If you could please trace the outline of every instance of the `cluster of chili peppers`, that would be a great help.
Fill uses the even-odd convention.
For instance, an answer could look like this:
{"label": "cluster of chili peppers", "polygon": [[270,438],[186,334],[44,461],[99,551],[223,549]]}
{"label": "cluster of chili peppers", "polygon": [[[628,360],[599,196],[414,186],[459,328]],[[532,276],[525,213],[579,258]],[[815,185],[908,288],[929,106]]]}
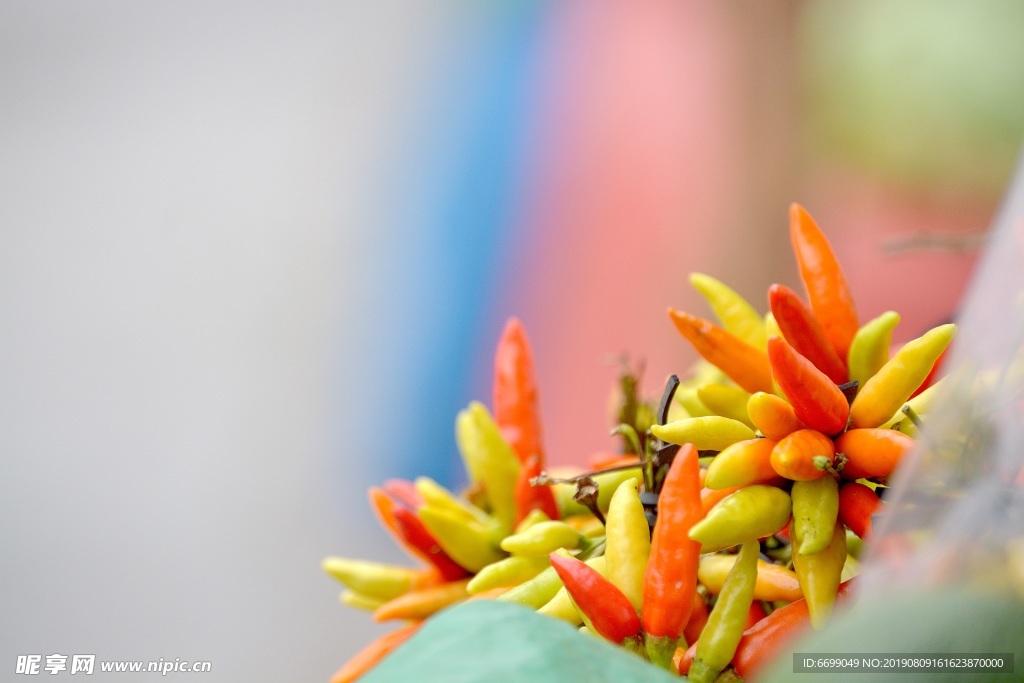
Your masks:
{"label": "cluster of chili peppers", "polygon": [[913,443],[920,415],[926,414],[942,382],[933,382],[937,363],[955,333],[954,325],[941,325],[890,354],[892,335],[900,316],[890,311],[861,326],[846,281],[827,239],[802,206],[792,206],[790,234],[808,300],[781,284],[769,287],[766,317],[725,284],[698,273],[690,281],[707,300],[719,324],[670,308],[672,323],[705,360],[684,383],[672,377],[657,411],[626,395],[622,414],[636,418],[614,430],[624,438],[626,453],[597,459],[594,471],[558,479],[546,474],[536,383],[530,346],[521,324],[513,318],[506,326],[496,353],[492,413],[476,402],[456,417],[456,436],[470,482],[461,496],[428,479],[392,480],[370,490],[370,501],[384,527],[424,567],[410,568],[339,558],[326,559],[323,568],[346,586],[342,602],[372,611],[376,620],[399,620],[407,624],[368,646],[334,675],[333,683],[352,682],[411,635],[425,618],[456,602],[482,597],[520,604],[616,643],[657,665],[704,683],[724,676],[752,678],[806,628],[821,628],[857,572],[857,555],[883,505],[879,493]]}

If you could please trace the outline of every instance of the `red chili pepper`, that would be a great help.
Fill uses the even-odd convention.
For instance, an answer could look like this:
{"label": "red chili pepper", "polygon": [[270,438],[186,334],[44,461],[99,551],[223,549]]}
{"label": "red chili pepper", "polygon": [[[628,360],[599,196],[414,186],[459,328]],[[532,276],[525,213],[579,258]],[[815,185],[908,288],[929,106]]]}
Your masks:
{"label": "red chili pepper", "polygon": [[641,635],[641,622],[628,598],[609,580],[599,574],[596,570],[573,557],[567,557],[552,553],[550,557],[551,564],[561,579],[567,591],[579,610],[587,617],[596,632],[614,643],[635,647]]}
{"label": "red chili pepper", "polygon": [[514,493],[516,512],[515,524],[521,522],[533,509],[538,509],[545,513],[550,520],[558,520],[560,516],[553,492],[549,485],[534,485],[530,483],[532,478],[539,476],[542,471],[541,459],[536,453],[526,458],[520,470]]}
{"label": "red chili pepper", "polygon": [[836,451],[845,454],[846,462],[840,474],[847,479],[887,477],[895,470],[904,456],[914,445],[914,439],[893,429],[873,428],[849,429],[835,441]]}
{"label": "red chili pepper", "polygon": [[[732,661],[732,666],[742,678],[755,677],[792,642],[810,628],[809,610],[805,600],[800,599],[776,610],[749,628],[745,630]],[[841,599],[847,597],[851,591],[852,581],[847,581],[839,586],[839,595]]]}
{"label": "red chili pepper", "polygon": [[467,571],[448,556],[415,513],[405,508],[395,508],[394,513],[394,519],[399,532],[407,547],[435,567],[443,581],[452,581],[460,579],[468,575]]}
{"label": "red chili pepper", "polygon": [[768,342],[768,354],[775,379],[792,406],[797,417],[808,427],[830,436],[840,433],[846,428],[850,409],[847,399],[835,384],[808,360],[794,350],[790,344],[778,337],[771,337]]}
{"label": "red chili pepper", "polygon": [[708,321],[670,308],[669,315],[676,328],[693,346],[701,356],[724,372],[728,377],[745,390],[752,393],[759,391],[772,392],[772,375],[768,360],[763,351],[742,340]]}
{"label": "red chili pepper", "polygon": [[701,494],[698,452],[692,444],[686,444],[677,453],[666,476],[658,501],[658,517],[653,532],[650,556],[645,574],[642,615],[644,630],[648,637],[647,648],[652,661],[663,666],[670,665],[677,641],[682,634],[693,606],[692,594],[696,588],[701,544],[689,538],[689,529],[704,517]]}
{"label": "red chili pepper", "polygon": [[697,643],[693,642],[679,659],[677,663],[677,667],[679,674],[684,675],[688,674],[696,656]]}
{"label": "red chili pepper", "polygon": [[824,331],[810,310],[795,291],[781,284],[772,284],[768,290],[770,309],[786,341],[790,343],[796,351],[809,360],[835,384],[840,385],[848,382],[848,371],[844,360],[840,359]]}
{"label": "red chili pepper", "polygon": [[591,454],[588,459],[588,470],[600,470],[629,465],[641,466],[640,458],[634,454],[628,454],[605,452]]}
{"label": "red chili pepper", "polygon": [[417,490],[413,482],[405,479],[388,479],[383,484],[383,489],[392,497],[413,510],[417,510],[424,505],[425,502],[422,496]]}
{"label": "red chili pepper", "polygon": [[859,327],[857,316],[852,295],[843,272],[828,241],[813,219],[801,205],[793,204],[790,208],[790,234],[801,277],[806,289],[811,308],[840,359],[847,359],[850,344]]}
{"label": "red chili pepper", "polygon": [[914,397],[933,385],[938,381],[944,362],[948,356],[950,349],[955,341],[949,344],[943,352],[939,356],[933,365],[933,367],[920,386],[911,394],[910,398]]}
{"label": "red chili pepper", "polygon": [[872,537],[872,516],[884,505],[876,493],[869,487],[858,482],[848,482],[839,488],[839,519],[860,538],[868,540]]}
{"label": "red chili pepper", "polygon": [[694,595],[691,613],[683,632],[683,636],[688,643],[696,643],[696,642],[708,621],[709,611],[704,599],[699,591],[694,591]]}
{"label": "red chili pepper", "polygon": [[377,487],[371,487],[368,492],[371,504],[381,522],[392,534],[396,541],[400,545],[412,556],[423,560],[434,566],[440,578],[444,581],[453,581],[467,576],[468,572],[452,560],[441,548],[437,541],[429,532],[415,513],[403,506],[383,490]]}
{"label": "red chili pepper", "polygon": [[518,318],[512,317],[507,321],[496,350],[494,365],[493,404],[493,415],[502,435],[523,463],[532,455],[539,455],[543,468],[543,457],[540,414],[537,385],[531,348],[523,326]]}
{"label": "red chili pepper", "polygon": [[421,626],[423,622],[414,622],[382,636],[372,642],[355,655],[338,670],[330,679],[330,683],[351,683],[365,674],[389,654],[415,634]]}
{"label": "red chili pepper", "polygon": [[767,615],[761,600],[754,600],[749,608],[745,625],[743,630],[745,631],[766,617]]}

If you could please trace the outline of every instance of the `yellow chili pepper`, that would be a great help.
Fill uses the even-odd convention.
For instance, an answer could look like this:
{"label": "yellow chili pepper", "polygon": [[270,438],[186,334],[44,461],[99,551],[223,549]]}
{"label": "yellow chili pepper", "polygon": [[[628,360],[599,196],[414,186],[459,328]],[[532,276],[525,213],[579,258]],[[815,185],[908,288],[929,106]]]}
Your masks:
{"label": "yellow chili pepper", "polygon": [[891,418],[881,425],[881,428],[888,428],[897,429],[903,433],[912,436],[917,436],[917,428],[904,410],[904,406],[909,406],[915,415],[920,416],[927,415],[932,409],[936,400],[944,390],[945,378],[942,378],[917,395],[909,399]]}
{"label": "yellow chili pepper", "polygon": [[608,577],[626,596],[637,611],[641,608],[643,599],[644,577],[651,546],[649,527],[639,495],[639,481],[634,478],[621,483],[612,497],[607,516],[605,557]]}
{"label": "yellow chili pepper", "polygon": [[778,488],[762,485],[752,485],[741,489],[723,499],[709,511],[703,520],[692,527],[689,534],[690,538],[702,544],[701,554],[714,552],[774,534],[784,527],[790,517],[791,503],[789,494]]}
{"label": "yellow chili pepper", "polygon": [[754,438],[756,436],[751,428],[739,421],[721,416],[691,417],[662,425],[652,425],[651,432],[665,442],[682,445],[691,443],[699,450],[709,450],[720,451],[733,443]]}
{"label": "yellow chili pepper", "polygon": [[793,521],[793,545],[799,555],[811,555],[823,551],[831,543],[838,516],[839,503],[838,484],[834,477],[826,475],[818,479],[809,481],[795,481],[791,490]]}
{"label": "yellow chili pepper", "polygon": [[876,427],[888,420],[907,400],[926,378],[936,361],[956,334],[956,324],[945,324],[937,327],[905,345],[872,377],[861,387],[850,408],[851,427],[855,428]]}
{"label": "yellow chili pepper", "polygon": [[490,527],[494,522],[484,511],[458,496],[428,477],[422,476],[413,481],[416,490],[422,497],[426,506],[447,511],[470,522]]}
{"label": "yellow chili pepper", "polygon": [[389,600],[407,592],[437,582],[429,571],[383,564],[375,562],[335,557],[328,557],[321,563],[324,571],[353,591],[372,599]]}
{"label": "yellow chili pepper", "polygon": [[757,575],[759,546],[756,540],[744,543],[734,565],[725,581],[717,601],[697,642],[695,657],[687,676],[693,683],[711,683],[732,659],[743,633],[746,619],[753,599]]}
{"label": "yellow chili pepper", "polygon": [[900,321],[900,315],[893,311],[887,311],[860,327],[852,340],[848,354],[849,379],[857,381],[861,387],[888,361],[893,331]]}
{"label": "yellow chili pepper", "polygon": [[764,348],[767,338],[763,319],[754,307],[734,290],[713,277],[699,273],[692,273],[689,278],[691,285],[705,297],[722,326],[727,331],[757,348]]}
{"label": "yellow chili pepper", "polygon": [[470,572],[478,572],[486,566],[502,559],[506,556],[493,542],[494,535],[491,530],[460,517],[449,511],[428,507],[424,507],[417,511],[417,515],[445,552],[452,560]]}
{"label": "yellow chili pepper", "polygon": [[506,558],[483,568],[470,580],[467,586],[468,593],[474,595],[493,588],[517,586],[533,578],[551,565],[546,556],[515,556]]}
{"label": "yellow chili pepper", "polygon": [[509,533],[514,527],[516,515],[515,496],[515,485],[519,475],[520,463],[515,453],[501,435],[496,424],[485,407],[478,402],[472,402],[464,412],[467,417],[460,415],[457,421],[457,440],[467,462],[472,464],[466,466],[477,479],[477,483],[483,487],[492,514],[498,521],[503,535]]}
{"label": "yellow chili pepper", "polygon": [[782,338],[784,336],[779,325],[771,311],[768,311],[764,317],[764,322],[766,334],[766,339],[775,336]]}
{"label": "yellow chili pepper", "polygon": [[372,612],[387,601],[368,596],[353,590],[346,590],[341,593],[340,598],[341,603],[349,607]]}
{"label": "yellow chili pepper", "polygon": [[713,411],[703,404],[699,398],[698,393],[699,387],[688,387],[680,386],[677,390],[675,396],[674,403],[685,410],[686,415],[676,419],[685,419],[691,417],[700,417],[712,415]]}
{"label": "yellow chili pepper", "polygon": [[819,629],[823,627],[831,613],[835,602],[847,554],[847,549],[845,529],[841,523],[836,523],[831,541],[822,552],[810,555],[793,554],[793,565],[808,607],[811,623],[814,628]]}
{"label": "yellow chili pepper", "polygon": [[751,394],[738,387],[724,384],[712,383],[698,387],[697,396],[705,406],[715,414],[733,419],[741,422],[753,429],[753,425],[747,411],[747,404]]}
{"label": "yellow chili pepper", "polygon": [[538,508],[534,508],[518,523],[513,533],[519,533],[524,531],[538,522],[547,521],[551,520],[545,512]]}
{"label": "yellow chili pepper", "polygon": [[517,555],[532,556],[547,556],[559,548],[574,549],[578,548],[583,540],[581,534],[571,526],[561,521],[548,521],[536,523],[520,533],[506,537],[500,544],[501,548],[507,552]]}

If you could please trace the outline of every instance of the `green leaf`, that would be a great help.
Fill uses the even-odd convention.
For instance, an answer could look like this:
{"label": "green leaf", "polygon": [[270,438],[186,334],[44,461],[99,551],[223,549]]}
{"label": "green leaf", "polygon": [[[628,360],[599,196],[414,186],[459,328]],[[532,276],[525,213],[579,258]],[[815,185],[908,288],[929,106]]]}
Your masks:
{"label": "green leaf", "polygon": [[568,623],[542,616],[523,606],[487,600],[480,600],[454,607],[430,619],[419,633],[371,670],[359,683],[393,683],[397,681],[416,681],[420,683],[565,683],[573,681],[592,683],[622,683],[627,680],[648,683],[677,683],[681,680],[617,646],[591,636],[581,634]]}
{"label": "green leaf", "polygon": [[[824,629],[803,639],[776,660],[768,675],[760,680],[770,683],[785,681],[834,681],[845,683],[863,679],[876,683],[884,681],[968,681],[972,683],[1018,680],[1024,664],[1024,603],[1014,597],[947,587],[923,590],[903,595],[866,596],[851,609],[840,615]],[[938,673],[916,674],[903,672],[859,674],[839,673],[793,673],[793,652],[813,657],[843,657],[870,653],[951,655],[962,654],[983,657],[988,653],[1014,653],[1015,674],[957,673]]]}

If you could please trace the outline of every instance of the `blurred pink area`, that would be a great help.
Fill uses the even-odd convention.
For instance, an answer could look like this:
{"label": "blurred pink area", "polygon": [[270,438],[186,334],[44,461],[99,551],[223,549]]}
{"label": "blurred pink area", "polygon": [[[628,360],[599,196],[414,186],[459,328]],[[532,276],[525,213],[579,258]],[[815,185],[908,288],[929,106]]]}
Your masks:
{"label": "blurred pink area", "polygon": [[[895,310],[901,314],[901,322],[894,334],[894,342],[902,343],[918,336],[928,329],[953,318],[960,298],[970,279],[979,251],[969,247],[985,231],[992,219],[993,207],[986,203],[955,198],[920,197],[887,188],[855,174],[833,171],[825,175],[813,196],[820,197],[820,206],[806,205],[828,234],[842,263],[856,298],[861,323],[887,310]],[[899,242],[935,238],[939,244],[930,247],[896,251],[891,248]],[[967,248],[959,246],[965,238],[968,242]]]}
{"label": "blurred pink area", "polygon": [[536,181],[530,209],[524,219],[536,233],[535,271],[520,274],[529,281],[521,313],[532,335],[538,365],[550,461],[581,463],[589,452],[615,446],[606,431],[608,398],[619,368],[612,359],[621,353],[646,360],[645,388],[655,392],[670,372],[680,372],[693,358],[667,322],[666,306],[693,303],[685,278],[715,246],[713,223],[719,206],[728,202],[728,163],[721,151],[728,148],[727,47],[720,38],[719,18],[710,6],[657,3],[567,3],[551,25],[545,102],[550,106],[540,146],[548,163]]}
{"label": "blurred pink area", "polygon": [[863,179],[801,166],[789,93],[767,91],[763,101],[778,110],[752,113],[749,86],[761,69],[756,47],[747,44],[753,29],[720,4],[661,2],[633,3],[565,3],[548,25],[538,119],[544,123],[520,221],[533,235],[533,250],[513,279],[519,289],[510,297],[532,338],[538,369],[549,459],[552,464],[583,464],[590,453],[618,447],[610,436],[609,397],[618,377],[618,357],[645,361],[643,392],[656,399],[669,373],[684,374],[697,357],[670,325],[665,310],[670,305],[704,316],[711,314],[686,281],[690,271],[706,272],[734,286],[762,311],[766,309],[766,287],[777,280],[799,288],[788,240],[788,202],[803,202],[830,236],[856,295],[862,323],[891,307],[904,316],[896,338],[907,339],[950,316],[970,273],[974,254],[924,252],[886,258],[881,252],[883,238],[894,233],[977,231],[987,225],[989,207],[961,208],[894,194]]}

